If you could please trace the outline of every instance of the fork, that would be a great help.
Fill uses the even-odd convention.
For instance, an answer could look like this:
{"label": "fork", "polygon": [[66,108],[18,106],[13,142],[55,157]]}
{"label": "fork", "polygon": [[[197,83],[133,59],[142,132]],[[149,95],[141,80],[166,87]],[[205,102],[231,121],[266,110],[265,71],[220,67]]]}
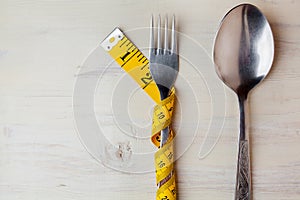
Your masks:
{"label": "fork", "polygon": [[[155,44],[154,31],[153,16],[151,16],[150,29],[150,70],[152,77],[156,84],[160,93],[160,99],[163,100],[169,96],[170,92],[173,87],[178,74],[179,66],[179,60],[177,52],[177,41],[175,27],[175,17],[174,15],[172,21],[171,36],[171,45],[169,39],[168,20],[167,16],[165,19],[164,34],[164,40],[162,40],[161,31],[161,19],[159,15],[158,20],[157,27],[156,46]],[[169,135],[169,127],[164,128],[166,129],[161,130],[160,147],[162,147],[167,142]]]}

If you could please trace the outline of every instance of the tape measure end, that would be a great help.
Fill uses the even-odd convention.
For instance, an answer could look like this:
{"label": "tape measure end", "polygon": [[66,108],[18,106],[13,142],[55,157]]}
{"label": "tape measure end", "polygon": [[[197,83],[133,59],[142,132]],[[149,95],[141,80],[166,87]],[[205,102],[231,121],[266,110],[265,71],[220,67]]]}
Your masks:
{"label": "tape measure end", "polygon": [[123,32],[117,27],[99,44],[101,45],[100,46],[105,49],[103,50],[110,51],[124,36]]}

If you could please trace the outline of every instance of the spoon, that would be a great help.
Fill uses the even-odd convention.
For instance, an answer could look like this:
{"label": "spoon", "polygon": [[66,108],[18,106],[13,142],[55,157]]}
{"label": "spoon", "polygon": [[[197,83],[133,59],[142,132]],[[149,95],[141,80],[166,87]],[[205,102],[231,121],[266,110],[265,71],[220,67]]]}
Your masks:
{"label": "spoon", "polygon": [[274,53],[274,42],[272,32],[269,24],[266,18],[258,8],[250,4],[241,4],[230,10],[225,16],[222,21],[216,36],[214,46],[214,60],[216,72],[222,81],[236,93],[238,97],[240,113],[240,132],[239,137],[237,169],[235,197],[236,200],[250,200],[252,196],[251,191],[251,179],[249,141],[249,135],[247,117],[247,97],[250,90],[263,80],[270,70],[273,61]]}

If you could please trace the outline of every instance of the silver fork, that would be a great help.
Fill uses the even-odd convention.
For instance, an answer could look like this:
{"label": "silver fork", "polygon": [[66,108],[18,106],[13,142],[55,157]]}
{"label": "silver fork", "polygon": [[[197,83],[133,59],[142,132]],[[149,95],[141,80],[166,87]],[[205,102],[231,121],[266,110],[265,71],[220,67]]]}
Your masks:
{"label": "silver fork", "polygon": [[[158,20],[157,27],[156,46],[155,44],[154,33],[153,16],[151,16],[150,33],[150,70],[152,77],[156,84],[159,90],[161,100],[163,100],[169,96],[170,91],[174,85],[178,73],[179,67],[179,60],[177,50],[177,41],[175,27],[175,17],[174,15],[172,21],[171,36],[171,46],[169,46],[170,43],[168,35],[169,35],[168,22],[167,16],[165,19],[164,36],[164,40],[162,40],[161,31],[161,19],[159,15]],[[160,146],[161,147],[166,143],[169,136],[169,126],[161,131]],[[161,44],[164,43],[164,46]]]}

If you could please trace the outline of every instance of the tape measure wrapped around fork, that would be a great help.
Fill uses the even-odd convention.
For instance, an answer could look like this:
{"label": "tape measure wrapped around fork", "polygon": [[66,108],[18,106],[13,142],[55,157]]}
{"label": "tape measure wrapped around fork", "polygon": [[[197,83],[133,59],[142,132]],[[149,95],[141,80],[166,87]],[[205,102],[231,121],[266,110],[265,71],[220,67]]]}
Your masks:
{"label": "tape measure wrapped around fork", "polygon": [[156,85],[151,76],[149,68],[149,61],[142,53],[124,34],[120,29],[117,28],[102,41],[101,45],[123,69],[126,72],[135,80],[138,84],[153,100],[157,104],[154,108],[153,115],[151,141],[158,149],[155,155],[156,182],[159,187],[156,196],[156,200],[176,200],[176,188],[174,168],[174,156],[173,145],[174,133],[170,127],[170,134],[167,143],[159,150],[160,136],[160,131],[166,127],[170,126],[172,117],[175,98],[175,89],[173,88],[168,98],[167,98],[160,102],[160,94]]}
{"label": "tape measure wrapped around fork", "polygon": [[173,88],[169,97],[165,99],[155,106],[153,114],[152,129],[152,135],[151,140],[154,145],[159,148],[160,144],[160,131],[165,128],[169,126],[170,133],[166,144],[155,153],[155,158],[156,180],[156,184],[160,186],[157,191],[157,195],[156,199],[159,200],[169,199],[170,200],[176,200],[176,185],[175,181],[174,160],[174,152],[173,145],[174,133],[170,127],[171,123],[172,116],[174,108],[175,93],[175,89]]}

